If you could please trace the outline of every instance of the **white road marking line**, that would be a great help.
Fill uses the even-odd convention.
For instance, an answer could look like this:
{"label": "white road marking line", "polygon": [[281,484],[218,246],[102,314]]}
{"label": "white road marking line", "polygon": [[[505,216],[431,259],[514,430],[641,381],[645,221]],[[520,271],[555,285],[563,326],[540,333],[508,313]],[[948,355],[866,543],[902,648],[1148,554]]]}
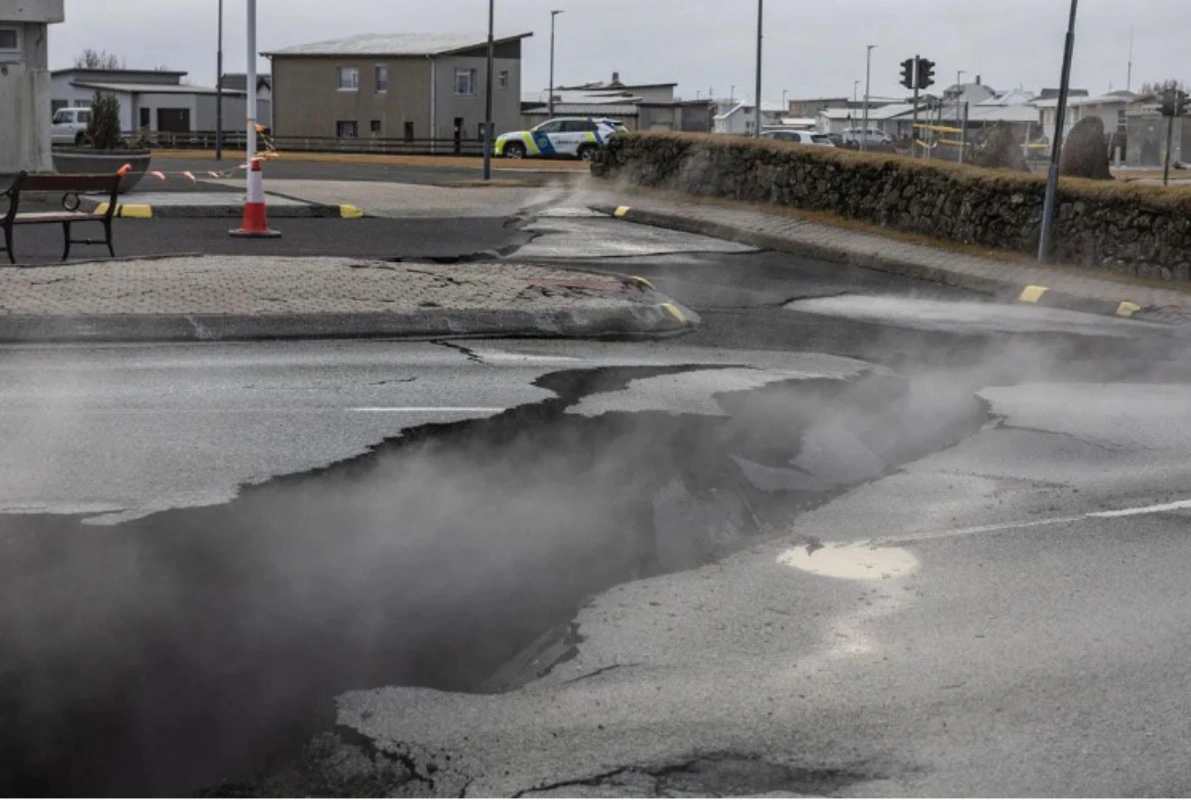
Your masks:
{"label": "white road marking line", "polygon": [[1184,500],[1170,503],[1127,509],[1091,513],[1086,516],[1098,518],[1115,518],[1160,513],[1171,511],[1191,509],[1191,500]]}
{"label": "white road marking line", "polygon": [[873,544],[892,545],[948,538],[954,538],[984,533],[989,533],[1071,523],[1092,519],[1116,519],[1184,510],[1191,510],[1191,499],[1169,503],[1131,508],[1087,513],[1078,515],[1027,521],[1022,521],[900,536],[894,536],[873,540]]}
{"label": "white road marking line", "polygon": [[503,413],[506,409],[502,407],[361,407],[346,409],[347,411],[357,413],[480,413]]}

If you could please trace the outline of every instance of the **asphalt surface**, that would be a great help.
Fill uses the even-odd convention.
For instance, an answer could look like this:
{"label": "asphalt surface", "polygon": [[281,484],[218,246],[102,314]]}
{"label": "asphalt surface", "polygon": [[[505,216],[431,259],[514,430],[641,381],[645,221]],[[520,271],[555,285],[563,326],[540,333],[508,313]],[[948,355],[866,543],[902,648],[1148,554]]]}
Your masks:
{"label": "asphalt surface", "polygon": [[[0,359],[0,490],[4,642],[0,787],[9,794],[236,793],[360,793],[597,795],[1184,795],[1191,789],[1183,755],[1191,598],[1186,587],[1191,372],[1182,330],[1049,310],[995,305],[966,292],[674,234],[547,211],[526,230],[500,227],[518,256],[640,275],[703,316],[702,330],[671,342],[290,343],[173,347],[7,348]],[[430,244],[463,255],[492,230],[475,220],[422,221]],[[318,246],[356,247],[354,221],[328,221]],[[304,748],[318,729],[338,735]]]}

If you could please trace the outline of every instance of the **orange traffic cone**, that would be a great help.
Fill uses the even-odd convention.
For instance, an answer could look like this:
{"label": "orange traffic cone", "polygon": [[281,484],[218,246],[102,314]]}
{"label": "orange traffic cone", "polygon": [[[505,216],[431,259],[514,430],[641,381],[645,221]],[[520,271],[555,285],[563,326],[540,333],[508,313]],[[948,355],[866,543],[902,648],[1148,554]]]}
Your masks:
{"label": "orange traffic cone", "polygon": [[263,189],[263,179],[260,158],[253,158],[247,180],[247,194],[241,229],[230,231],[231,236],[242,238],[280,238],[282,233],[269,229],[266,206]]}

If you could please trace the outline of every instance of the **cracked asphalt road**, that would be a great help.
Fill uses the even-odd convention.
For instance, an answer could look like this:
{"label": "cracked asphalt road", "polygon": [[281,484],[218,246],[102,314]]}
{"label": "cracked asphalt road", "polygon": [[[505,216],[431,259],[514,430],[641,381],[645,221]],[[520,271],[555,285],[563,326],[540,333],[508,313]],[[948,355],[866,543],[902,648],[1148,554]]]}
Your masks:
{"label": "cracked asphalt road", "polygon": [[[0,787],[10,794],[135,793],[596,796],[713,795],[1184,795],[1191,789],[1184,762],[1191,597],[1187,589],[1191,381],[1180,331],[1038,309],[1031,315],[937,286],[620,225],[615,255],[589,256],[600,226],[545,216],[538,220],[542,258],[642,275],[705,317],[700,332],[671,342],[362,342],[0,349],[0,528],[5,654],[0,676]],[[438,247],[456,229],[423,221]]]}

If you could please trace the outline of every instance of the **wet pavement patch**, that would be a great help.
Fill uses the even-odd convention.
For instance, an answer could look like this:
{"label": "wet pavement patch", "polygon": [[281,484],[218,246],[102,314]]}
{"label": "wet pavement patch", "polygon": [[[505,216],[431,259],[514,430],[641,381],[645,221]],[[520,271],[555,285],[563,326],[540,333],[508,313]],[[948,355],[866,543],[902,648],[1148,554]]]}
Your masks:
{"label": "wet pavement patch", "polygon": [[[845,490],[776,492],[749,482],[737,459],[777,469],[799,456],[810,431],[828,411],[848,428],[849,448],[864,444],[891,469],[905,460],[951,444],[982,426],[985,410],[973,399],[923,430],[903,428],[905,381],[891,374],[865,374],[853,380],[790,380],[720,397],[726,416],[640,412],[585,417],[564,412],[588,394],[621,390],[635,380],[699,368],[560,371],[538,381],[559,397],[486,419],[414,429],[350,462],[249,487],[227,505],[170,511],[100,529],[69,517],[0,516],[0,716],[0,792],[7,795],[176,795],[259,780],[279,755],[308,750],[314,736],[331,728],[336,694],[390,684],[474,692],[544,633],[566,625],[587,598],[625,581],[691,568],[782,530],[794,515]],[[349,783],[342,791],[366,793],[364,784]]]}

